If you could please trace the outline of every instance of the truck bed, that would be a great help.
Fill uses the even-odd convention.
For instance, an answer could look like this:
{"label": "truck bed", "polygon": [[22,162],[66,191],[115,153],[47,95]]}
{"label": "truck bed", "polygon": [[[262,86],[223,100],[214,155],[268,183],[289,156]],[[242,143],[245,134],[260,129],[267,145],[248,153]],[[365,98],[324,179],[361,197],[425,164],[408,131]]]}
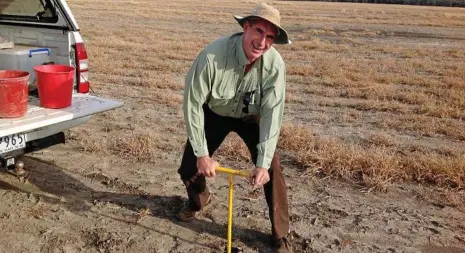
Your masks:
{"label": "truck bed", "polygon": [[39,100],[34,98],[29,101],[27,114],[25,116],[16,118],[0,118],[0,137],[18,133],[24,133],[38,129],[47,126],[87,116],[112,109],[122,106],[123,103],[116,101],[90,95],[86,94],[74,93],[72,99],[72,105],[69,107],[61,109],[51,109],[40,107]]}

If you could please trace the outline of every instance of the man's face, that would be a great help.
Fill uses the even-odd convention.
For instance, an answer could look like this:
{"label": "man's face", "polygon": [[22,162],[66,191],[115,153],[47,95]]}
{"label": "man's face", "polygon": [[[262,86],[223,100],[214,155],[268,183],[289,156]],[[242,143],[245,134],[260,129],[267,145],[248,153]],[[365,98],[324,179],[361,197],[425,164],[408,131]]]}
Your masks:
{"label": "man's face", "polygon": [[271,46],[274,42],[276,38],[277,34],[277,30],[276,26],[265,20],[261,19],[256,19],[252,23],[246,22],[243,27],[244,31],[243,36],[243,49],[247,58],[249,62],[253,62],[266,52]]}

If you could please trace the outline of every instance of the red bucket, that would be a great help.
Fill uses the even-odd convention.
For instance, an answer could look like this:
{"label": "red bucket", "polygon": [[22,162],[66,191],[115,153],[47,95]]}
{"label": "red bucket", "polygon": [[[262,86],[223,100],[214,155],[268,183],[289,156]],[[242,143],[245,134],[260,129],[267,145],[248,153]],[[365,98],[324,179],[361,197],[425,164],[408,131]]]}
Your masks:
{"label": "red bucket", "polygon": [[11,118],[24,116],[27,112],[28,96],[28,87],[29,73],[25,71],[17,70],[0,70],[0,118]]}
{"label": "red bucket", "polygon": [[39,94],[40,104],[41,107],[58,109],[61,108],[65,108],[70,106],[72,102],[72,95],[75,72],[75,68],[67,65],[42,65],[34,67],[34,71],[36,72],[36,80]]}

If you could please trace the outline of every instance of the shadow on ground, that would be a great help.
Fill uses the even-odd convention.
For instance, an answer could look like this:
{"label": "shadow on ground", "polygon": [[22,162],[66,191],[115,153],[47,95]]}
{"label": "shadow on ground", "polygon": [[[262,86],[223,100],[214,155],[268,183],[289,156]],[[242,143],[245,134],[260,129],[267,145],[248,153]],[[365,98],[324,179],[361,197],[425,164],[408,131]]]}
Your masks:
{"label": "shadow on ground", "polygon": [[[24,157],[23,161],[28,169],[29,176],[26,183],[21,182],[13,176],[5,172],[0,173],[0,189],[11,190],[19,192],[31,193],[50,204],[60,204],[72,212],[79,214],[86,212],[90,212],[135,226],[139,226],[143,228],[160,234],[167,235],[190,244],[195,244],[215,250],[222,247],[217,245],[207,245],[186,239],[154,227],[148,227],[138,223],[137,219],[128,220],[92,211],[91,207],[99,202],[106,202],[115,204],[138,213],[144,209],[148,209],[153,216],[167,220],[175,224],[199,233],[204,233],[225,239],[227,232],[226,224],[221,224],[201,219],[190,222],[180,222],[174,217],[186,200],[179,196],[160,196],[148,194],[135,187],[126,184],[117,179],[111,179],[99,174],[85,175],[92,180],[97,180],[111,189],[117,189],[118,192],[97,191],[89,187],[69,173],[55,164],[32,157]],[[270,252],[269,243],[269,235],[262,232],[246,228],[234,227],[234,242],[238,241],[250,248],[256,249],[260,252]]]}

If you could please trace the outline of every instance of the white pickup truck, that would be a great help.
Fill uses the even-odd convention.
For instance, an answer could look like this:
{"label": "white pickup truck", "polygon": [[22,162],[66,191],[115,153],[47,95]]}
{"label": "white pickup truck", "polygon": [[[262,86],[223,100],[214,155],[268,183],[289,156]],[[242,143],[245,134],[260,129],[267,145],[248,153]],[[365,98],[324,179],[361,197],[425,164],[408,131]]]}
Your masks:
{"label": "white pickup truck", "polygon": [[[24,154],[65,142],[64,131],[88,121],[92,115],[122,106],[121,102],[94,96],[89,94],[88,61],[85,45],[79,32],[79,28],[65,0],[0,0],[0,69],[19,69],[30,72],[28,109],[26,115],[18,118],[0,118],[0,159],[2,167],[19,176],[24,173],[20,159]],[[48,109],[40,106],[38,94],[34,85],[35,79],[34,66],[53,63],[70,65],[76,67],[76,73],[71,106],[63,109]]]}

